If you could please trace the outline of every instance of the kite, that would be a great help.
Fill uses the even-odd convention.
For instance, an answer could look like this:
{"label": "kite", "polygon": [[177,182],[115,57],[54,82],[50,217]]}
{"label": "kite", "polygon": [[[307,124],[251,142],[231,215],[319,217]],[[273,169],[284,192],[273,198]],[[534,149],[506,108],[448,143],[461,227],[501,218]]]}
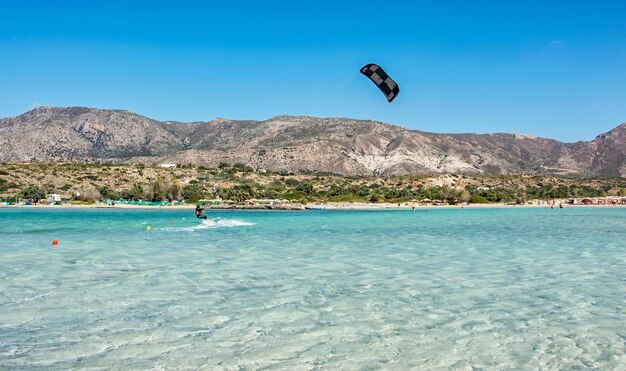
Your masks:
{"label": "kite", "polygon": [[397,84],[388,76],[382,68],[375,64],[369,64],[361,68],[360,72],[371,80],[383,93],[386,97],[389,103],[393,101],[399,93],[399,88]]}

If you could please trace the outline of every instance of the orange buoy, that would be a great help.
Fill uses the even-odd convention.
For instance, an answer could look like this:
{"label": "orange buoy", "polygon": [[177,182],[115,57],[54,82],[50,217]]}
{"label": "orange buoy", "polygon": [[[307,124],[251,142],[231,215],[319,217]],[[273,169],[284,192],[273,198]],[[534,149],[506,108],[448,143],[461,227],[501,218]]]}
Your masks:
{"label": "orange buoy", "polygon": [[171,221],[168,223],[171,225],[175,224]]}
{"label": "orange buoy", "polygon": [[56,244],[57,246],[59,242],[58,241],[58,240],[53,240],[52,243],[52,245],[56,246]]}

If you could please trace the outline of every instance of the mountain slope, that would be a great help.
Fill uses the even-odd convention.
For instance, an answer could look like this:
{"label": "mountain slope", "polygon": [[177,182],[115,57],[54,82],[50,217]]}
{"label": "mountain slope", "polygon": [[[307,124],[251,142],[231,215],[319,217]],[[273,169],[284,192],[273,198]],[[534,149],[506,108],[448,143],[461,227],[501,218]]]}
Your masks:
{"label": "mountain slope", "polygon": [[41,107],[18,116],[0,120],[0,162],[76,162],[155,163],[168,162],[215,166],[222,161],[247,163],[252,166],[277,170],[311,170],[353,175],[360,174],[478,173],[503,174],[520,173],[565,174],[587,176],[626,176],[626,123],[588,142],[564,143],[549,139],[513,134],[438,134],[415,131],[378,122],[347,119],[281,116],[264,121],[240,121],[217,119],[207,122],[183,123],[158,121],[126,111],[72,107],[68,108]]}

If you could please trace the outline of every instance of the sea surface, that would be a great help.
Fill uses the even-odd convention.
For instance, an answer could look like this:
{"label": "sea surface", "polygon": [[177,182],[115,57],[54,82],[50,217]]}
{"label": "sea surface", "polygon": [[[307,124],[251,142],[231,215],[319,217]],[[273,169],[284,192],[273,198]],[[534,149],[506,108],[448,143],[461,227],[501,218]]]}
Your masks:
{"label": "sea surface", "polygon": [[31,209],[0,209],[0,369],[197,369],[222,370],[289,369],[398,369],[626,369],[626,209],[568,208],[564,209],[443,209],[411,211],[208,211],[209,221],[199,222],[191,210]]}

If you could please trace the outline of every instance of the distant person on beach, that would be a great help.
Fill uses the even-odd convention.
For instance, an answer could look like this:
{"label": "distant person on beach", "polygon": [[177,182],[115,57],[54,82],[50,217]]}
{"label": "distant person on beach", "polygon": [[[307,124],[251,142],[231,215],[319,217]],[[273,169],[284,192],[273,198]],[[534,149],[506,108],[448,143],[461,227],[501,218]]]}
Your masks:
{"label": "distant person on beach", "polygon": [[203,212],[204,208],[200,205],[202,204],[198,203],[195,210],[196,217],[199,219],[207,219],[207,216],[203,215]]}

